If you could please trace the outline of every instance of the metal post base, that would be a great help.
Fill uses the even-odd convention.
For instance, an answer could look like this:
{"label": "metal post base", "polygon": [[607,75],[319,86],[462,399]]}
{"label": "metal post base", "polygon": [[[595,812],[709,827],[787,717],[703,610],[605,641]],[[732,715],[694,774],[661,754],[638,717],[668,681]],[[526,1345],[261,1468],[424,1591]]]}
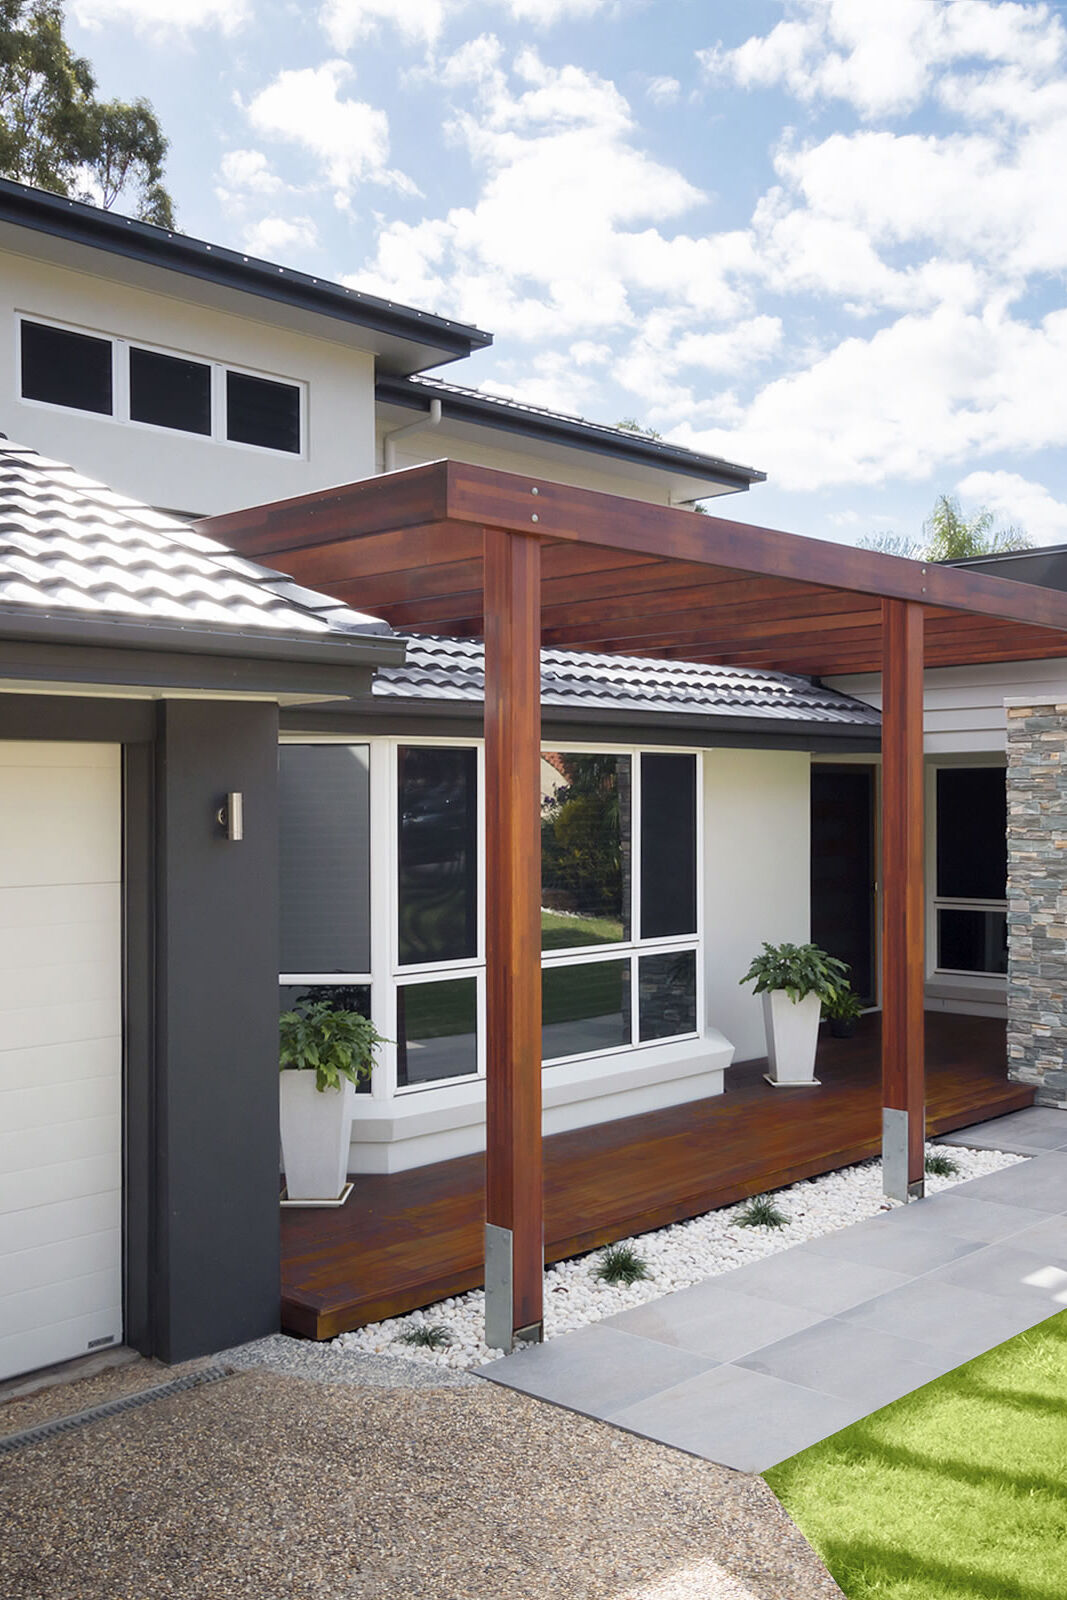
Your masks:
{"label": "metal post base", "polygon": [[882,1125],[883,1191],[887,1197],[904,1203],[925,1197],[925,1178],[909,1182],[908,1173],[909,1113],[903,1109],[884,1107]]}
{"label": "metal post base", "polygon": [[509,1354],[514,1342],[513,1319],[513,1235],[511,1230],[491,1223],[485,1223],[485,1343],[492,1349],[500,1349]]}

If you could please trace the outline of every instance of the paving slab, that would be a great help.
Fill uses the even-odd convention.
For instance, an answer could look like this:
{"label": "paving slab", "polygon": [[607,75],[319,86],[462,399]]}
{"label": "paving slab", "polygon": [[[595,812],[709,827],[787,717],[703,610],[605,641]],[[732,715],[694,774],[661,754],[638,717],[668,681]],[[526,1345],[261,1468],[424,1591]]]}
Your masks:
{"label": "paving slab", "polygon": [[[744,1472],[760,1472],[1067,1307],[1067,1152],[1045,1142],[1026,1161],[808,1243],[804,1243],[486,1366],[480,1376]],[[1014,1150],[1027,1139],[1050,1138],[1067,1127],[1067,1114],[1023,1112],[997,1120],[994,1148]]]}
{"label": "paving slab", "polygon": [[940,1136],[937,1143],[984,1149],[992,1149],[1024,1154],[1032,1154],[1050,1150],[1067,1150],[1067,1111],[1035,1106],[976,1126]]}

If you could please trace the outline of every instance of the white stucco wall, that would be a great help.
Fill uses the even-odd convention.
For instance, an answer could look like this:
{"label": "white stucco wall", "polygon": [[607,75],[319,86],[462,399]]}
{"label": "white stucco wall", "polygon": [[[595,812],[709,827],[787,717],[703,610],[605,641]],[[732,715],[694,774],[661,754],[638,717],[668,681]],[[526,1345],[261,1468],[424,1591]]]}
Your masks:
{"label": "white stucco wall", "polygon": [[735,1047],[735,1060],[742,1061],[766,1054],[761,1002],[738,982],[763,942],[806,942],[810,933],[810,756],[802,751],[712,750],[704,755],[706,984],[707,1023],[719,1029]]}
{"label": "white stucco wall", "polygon": [[[213,514],[350,481],[374,473],[374,359],[372,353],[192,303],[175,295],[153,292],[6,251],[0,253],[0,428],[15,439],[149,503],[195,514]],[[300,458],[21,401],[16,359],[16,312],[73,325],[79,329],[227,363],[266,375],[307,384],[306,451]]]}
{"label": "white stucco wall", "polygon": [[[1041,703],[1067,700],[1067,660],[1050,660],[995,663],[929,669],[925,675],[924,700],[924,744],[928,755],[995,753],[1002,756],[1006,750],[1005,698],[1033,698]],[[828,685],[881,708],[881,680],[877,673],[827,678]]]}

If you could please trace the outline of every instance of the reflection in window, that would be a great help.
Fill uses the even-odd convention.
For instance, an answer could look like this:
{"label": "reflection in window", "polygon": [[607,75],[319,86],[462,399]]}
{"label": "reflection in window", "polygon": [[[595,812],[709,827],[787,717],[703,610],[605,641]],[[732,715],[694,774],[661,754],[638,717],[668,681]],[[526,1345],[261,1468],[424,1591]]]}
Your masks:
{"label": "reflection in window", "polygon": [[692,951],[659,953],[639,958],[638,966],[639,1034],[642,1042],[697,1032],[696,981],[696,953]]}
{"label": "reflection in window", "polygon": [[648,940],[696,933],[697,924],[696,863],[696,758],[690,754],[644,754],[641,759],[641,937]]}
{"label": "reflection in window", "polygon": [[284,745],[279,751],[279,803],[281,924],[281,971],[291,973],[367,972],[370,968],[369,845],[369,747],[365,745]]}
{"label": "reflection in window", "polygon": [[397,1082],[403,1087],[470,1075],[477,1072],[477,995],[475,977],[465,977],[460,979],[399,985],[397,992]]}
{"label": "reflection in window", "polygon": [[937,896],[953,899],[1002,900],[1006,897],[1007,847],[1006,775],[1003,768],[940,768],[937,773]]}
{"label": "reflection in window", "polygon": [[938,968],[949,971],[1000,975],[1007,973],[1007,946],[1006,915],[1005,911],[946,907],[939,907],[937,914],[938,946]]}
{"label": "reflection in window", "polygon": [[630,963],[629,959],[546,967],[542,974],[542,1057],[546,1060],[620,1047],[631,1043]]}
{"label": "reflection in window", "polygon": [[[279,990],[279,1011],[284,1012],[301,1009],[305,1005],[324,1001],[329,1003],[332,1010],[352,1011],[367,1018],[371,1017],[371,991],[369,985],[361,984],[340,985],[318,984],[282,984]],[[360,1081],[355,1090],[356,1094],[370,1094],[372,1081],[368,1078]]]}
{"label": "reflection in window", "polygon": [[417,964],[473,958],[477,953],[477,768],[474,748],[406,747],[399,749],[399,834],[398,935],[400,964]]}
{"label": "reflection in window", "polygon": [[541,765],[542,783],[541,849],[542,857],[542,949],[549,950],[617,943],[630,938],[630,757],[617,755],[544,752]]}

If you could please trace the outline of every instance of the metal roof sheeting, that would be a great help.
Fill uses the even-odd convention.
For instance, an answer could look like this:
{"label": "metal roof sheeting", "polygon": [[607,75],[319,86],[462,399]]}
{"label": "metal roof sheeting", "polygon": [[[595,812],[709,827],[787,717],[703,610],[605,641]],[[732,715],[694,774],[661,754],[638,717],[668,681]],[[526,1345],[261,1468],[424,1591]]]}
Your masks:
{"label": "metal roof sheeting", "polygon": [[[854,726],[878,730],[880,713],[864,703],[803,678],[777,672],[551,649],[542,650],[542,703],[547,707],[624,711],[636,714],[680,714]],[[408,652],[403,666],[381,668],[373,684],[374,699],[414,700],[482,703],[484,693],[484,658],[482,642],[447,638],[407,635]]]}
{"label": "metal roof sheeting", "polygon": [[177,519],[142,504],[28,448],[0,441],[0,609],[23,608],[41,613],[69,612],[85,617],[221,631],[262,630],[272,633],[325,638],[345,633],[390,634],[388,624],[293,583],[286,575],[243,558]]}

